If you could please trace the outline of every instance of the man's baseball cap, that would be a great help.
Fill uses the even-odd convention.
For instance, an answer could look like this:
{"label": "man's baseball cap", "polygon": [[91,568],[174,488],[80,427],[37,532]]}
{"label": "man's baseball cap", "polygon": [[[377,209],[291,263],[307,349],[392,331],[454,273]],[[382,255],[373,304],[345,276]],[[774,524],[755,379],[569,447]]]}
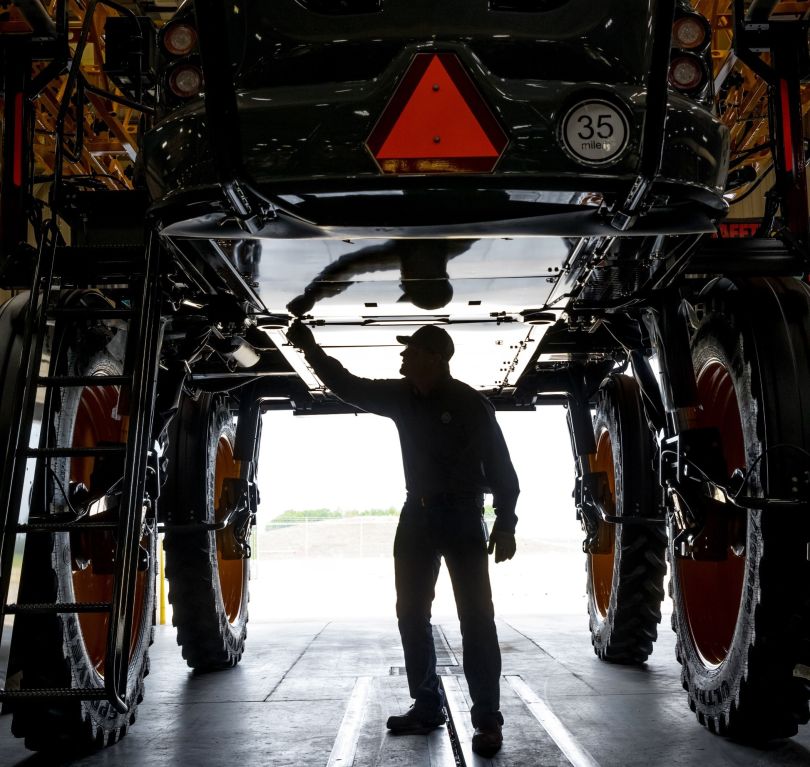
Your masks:
{"label": "man's baseball cap", "polygon": [[445,362],[450,360],[454,353],[454,345],[451,337],[445,330],[435,325],[427,325],[420,328],[410,336],[397,336],[397,341],[402,344],[416,347],[437,354]]}

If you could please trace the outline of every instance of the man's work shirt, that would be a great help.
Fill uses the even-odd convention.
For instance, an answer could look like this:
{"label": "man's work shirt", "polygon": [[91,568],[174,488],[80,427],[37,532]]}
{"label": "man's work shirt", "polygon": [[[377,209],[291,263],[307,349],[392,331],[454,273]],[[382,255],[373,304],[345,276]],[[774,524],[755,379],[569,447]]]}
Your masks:
{"label": "man's work shirt", "polygon": [[306,352],[306,358],[322,381],[341,399],[366,411],[393,419],[399,432],[406,486],[409,497],[424,498],[446,494],[466,495],[492,493],[496,515],[495,530],[513,533],[517,520],[515,509],[519,485],[502,432],[495,418],[494,408],[487,398],[466,384],[449,376],[424,397],[405,379],[367,379],[352,375],[336,360],[318,348]]}

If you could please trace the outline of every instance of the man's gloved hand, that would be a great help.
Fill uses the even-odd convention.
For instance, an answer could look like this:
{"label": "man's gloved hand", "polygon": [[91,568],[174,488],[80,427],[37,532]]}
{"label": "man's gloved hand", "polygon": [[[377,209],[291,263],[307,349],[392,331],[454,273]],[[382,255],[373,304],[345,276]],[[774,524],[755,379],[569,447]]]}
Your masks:
{"label": "man's gloved hand", "polygon": [[296,319],[286,331],[286,337],[289,343],[305,352],[316,347],[317,345],[311,330],[297,319]]}
{"label": "man's gloved hand", "polygon": [[497,530],[493,530],[490,534],[489,539],[488,554],[495,554],[495,562],[498,563],[511,559],[516,554],[516,542],[514,534]]}

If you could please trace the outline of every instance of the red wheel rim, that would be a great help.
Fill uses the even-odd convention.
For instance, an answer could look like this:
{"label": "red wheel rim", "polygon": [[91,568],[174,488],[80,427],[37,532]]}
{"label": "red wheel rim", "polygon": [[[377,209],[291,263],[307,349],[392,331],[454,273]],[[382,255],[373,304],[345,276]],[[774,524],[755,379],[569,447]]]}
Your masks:
{"label": "red wheel rim", "polygon": [[[224,551],[227,546],[224,536],[233,536],[232,528],[230,527],[217,533],[217,557],[219,578],[224,609],[232,625],[239,617],[242,609],[245,577],[245,559],[224,559]],[[225,479],[239,479],[241,471],[240,462],[234,458],[233,448],[230,441],[225,435],[221,435],[217,447],[214,484],[214,503],[218,505]],[[216,517],[217,521],[221,521],[227,510],[217,508]]]}
{"label": "red wheel rim", "polygon": [[[719,561],[698,561],[686,558],[677,558],[681,598],[694,646],[707,666],[717,666],[725,660],[731,646],[738,618],[744,584],[746,559],[744,547],[736,552],[729,546],[726,559]],[[715,358],[704,364],[697,377],[700,407],[691,426],[699,427],[715,427],[720,431],[724,456],[729,471],[745,466],[745,446],[739,405],[731,376],[725,365]],[[722,519],[716,512],[711,512],[707,524],[737,531],[738,537],[745,541],[746,522],[743,516],[731,517],[728,511]]]}
{"label": "red wheel rim", "polygon": [[[602,619],[607,617],[612,592],[615,557],[615,526],[599,521],[596,551],[589,553],[590,565],[591,590],[594,606]],[[612,440],[607,429],[603,429],[598,437],[596,454],[591,463],[592,472],[606,472],[612,508],[615,508],[616,495]]]}
{"label": "red wheel rim", "polygon": [[[116,541],[115,535],[108,531],[95,530],[71,534],[72,561],[72,581],[74,596],[77,602],[111,603],[114,578],[112,571]],[[93,447],[103,443],[126,443],[128,428],[128,417],[117,415],[120,399],[120,388],[115,386],[84,387],[79,401],[73,433],[72,447]],[[85,647],[91,663],[100,676],[104,676],[109,615],[105,613],[81,613],[78,618]],[[141,630],[143,605],[147,586],[147,573],[139,571],[136,580],[135,605],[130,642],[130,658],[135,654]],[[93,488],[92,481],[95,457],[72,458],[70,465],[70,481],[85,483],[92,496],[100,495],[106,488]],[[91,511],[85,520],[99,522],[105,513]],[[77,557],[77,551],[81,553],[81,561]]]}

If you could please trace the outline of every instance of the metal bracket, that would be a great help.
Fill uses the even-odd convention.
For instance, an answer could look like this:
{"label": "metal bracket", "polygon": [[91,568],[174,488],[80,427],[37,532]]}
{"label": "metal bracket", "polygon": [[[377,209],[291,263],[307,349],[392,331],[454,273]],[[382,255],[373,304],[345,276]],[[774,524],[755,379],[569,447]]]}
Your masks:
{"label": "metal bracket", "polygon": [[220,552],[223,559],[228,560],[234,560],[250,558],[251,550],[248,540],[251,526],[255,523],[255,516],[250,510],[248,482],[239,478],[226,478],[223,482],[222,490],[217,510],[217,517],[222,516],[217,528],[217,538],[220,545]]}
{"label": "metal bracket", "polygon": [[612,530],[615,525],[622,525],[655,527],[666,525],[666,520],[654,517],[630,516],[619,516],[615,514],[615,509],[609,487],[607,472],[587,472],[577,478],[574,495],[578,518],[581,522],[586,535],[582,545],[583,551],[589,554],[610,553],[615,545]]}
{"label": "metal bracket", "polygon": [[708,561],[723,561],[728,555],[734,516],[752,510],[772,512],[777,510],[792,511],[806,510],[810,504],[806,498],[787,499],[767,497],[763,498],[741,495],[746,479],[741,469],[735,469],[730,480],[723,455],[720,431],[714,427],[688,430],[666,440],[662,445],[660,461],[660,479],[670,503],[672,525],[676,532],[673,544],[676,552],[682,557]]}
{"label": "metal bracket", "polygon": [[697,385],[694,374],[686,322],[682,310],[682,302],[674,300],[675,296],[667,296],[657,308],[648,307],[643,313],[642,317],[651,339],[652,344],[659,357],[664,374],[662,396],[665,409],[669,412],[673,412],[679,408],[697,405]]}
{"label": "metal bracket", "polygon": [[600,530],[605,531],[599,524],[602,518],[606,514],[603,504],[605,498],[609,498],[611,494],[607,491],[608,481],[606,472],[585,472],[576,477],[574,497],[577,514],[577,518],[581,522],[586,536],[582,544],[583,552],[588,553],[608,553],[610,542],[604,535],[600,536]]}
{"label": "metal bracket", "polygon": [[687,429],[663,441],[661,445],[659,467],[661,483],[669,482],[680,485],[688,481],[710,482],[721,483],[729,476],[723,452],[720,430],[714,427]]}

